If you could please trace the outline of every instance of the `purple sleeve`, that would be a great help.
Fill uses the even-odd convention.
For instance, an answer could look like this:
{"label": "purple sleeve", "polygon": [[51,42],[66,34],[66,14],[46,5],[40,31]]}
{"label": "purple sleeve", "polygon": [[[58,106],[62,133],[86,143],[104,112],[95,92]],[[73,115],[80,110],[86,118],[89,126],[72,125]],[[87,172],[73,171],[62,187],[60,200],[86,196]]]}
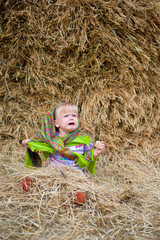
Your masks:
{"label": "purple sleeve", "polygon": [[87,148],[87,145],[85,143],[84,148],[84,152],[86,152],[90,150],[93,146],[93,143],[91,141],[90,144]]}

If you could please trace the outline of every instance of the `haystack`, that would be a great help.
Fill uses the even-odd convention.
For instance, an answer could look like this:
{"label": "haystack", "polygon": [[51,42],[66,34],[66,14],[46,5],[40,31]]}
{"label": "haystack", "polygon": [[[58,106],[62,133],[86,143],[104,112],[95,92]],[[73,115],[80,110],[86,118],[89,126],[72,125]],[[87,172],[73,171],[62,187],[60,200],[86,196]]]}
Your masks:
{"label": "haystack", "polygon": [[[159,135],[160,125],[160,52],[159,48],[160,38],[160,1],[144,0],[135,1],[97,0],[42,0],[38,1],[20,0],[0,1],[0,51],[1,55],[0,64],[1,131],[1,204],[0,217],[1,239],[128,239],[159,239],[160,235],[159,201],[160,197],[159,177],[160,151],[160,139]],[[20,143],[23,138],[30,138],[38,132],[44,116],[54,105],[63,101],[72,101],[78,105],[82,129],[88,133],[93,140],[104,140],[106,144],[106,151],[97,164],[96,174],[93,178],[86,170],[85,176],[79,176],[69,169],[64,169],[67,178],[63,177],[60,172],[53,168],[43,168],[32,171],[24,167],[25,150]],[[34,183],[32,191],[28,194],[22,192],[20,183],[25,176],[30,176]],[[84,191],[86,195],[86,202],[81,206],[74,206],[73,197],[76,191]]]}

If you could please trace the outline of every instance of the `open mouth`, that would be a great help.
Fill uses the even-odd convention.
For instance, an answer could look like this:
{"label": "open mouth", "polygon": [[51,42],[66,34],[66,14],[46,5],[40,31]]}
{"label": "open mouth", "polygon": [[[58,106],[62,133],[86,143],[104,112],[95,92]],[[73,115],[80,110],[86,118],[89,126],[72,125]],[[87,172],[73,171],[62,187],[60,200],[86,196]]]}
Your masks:
{"label": "open mouth", "polygon": [[74,125],[74,123],[70,123],[67,125]]}

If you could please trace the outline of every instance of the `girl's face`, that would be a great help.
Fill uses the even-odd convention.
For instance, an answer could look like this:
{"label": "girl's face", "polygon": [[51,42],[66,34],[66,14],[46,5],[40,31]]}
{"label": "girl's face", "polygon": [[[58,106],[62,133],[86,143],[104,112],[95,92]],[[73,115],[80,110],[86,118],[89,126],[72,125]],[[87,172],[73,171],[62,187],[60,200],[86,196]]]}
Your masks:
{"label": "girl's face", "polygon": [[58,129],[59,127],[59,136],[61,136],[61,137],[68,133],[70,133],[74,131],[78,128],[78,118],[77,114],[74,109],[65,107],[61,111],[61,108],[58,114],[57,119],[55,121],[55,125]]}

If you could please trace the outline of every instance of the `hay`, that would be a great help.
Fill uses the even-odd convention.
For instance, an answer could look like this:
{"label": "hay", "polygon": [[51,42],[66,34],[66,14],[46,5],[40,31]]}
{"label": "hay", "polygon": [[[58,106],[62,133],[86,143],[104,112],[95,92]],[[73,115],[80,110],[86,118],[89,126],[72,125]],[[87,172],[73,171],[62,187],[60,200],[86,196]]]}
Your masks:
{"label": "hay", "polygon": [[[159,132],[160,96],[160,57],[159,45],[160,37],[160,2],[148,0],[131,1],[77,0],[54,1],[50,0],[37,1],[17,0],[0,1],[0,79],[1,83],[0,96],[2,103],[0,107],[1,148],[0,189],[1,194],[0,217],[1,239],[119,239],[159,239],[160,235],[159,202],[160,197],[159,178],[160,156]],[[86,178],[78,176],[68,169],[63,169],[68,177],[64,179],[60,172],[50,167],[30,171],[24,167],[24,161],[25,149],[20,145],[21,139],[33,137],[39,130],[43,118],[47,111],[55,104],[66,100],[75,102],[79,107],[79,111],[82,128],[88,132],[93,141],[104,140],[106,144],[106,153],[101,156],[97,165],[95,178],[86,172]],[[33,179],[34,185],[32,192],[28,195],[24,194],[19,183],[27,176]],[[73,204],[73,196],[76,191],[86,191],[86,203],[82,206],[78,207]]]}
{"label": "hay", "polygon": [[[26,169],[22,161],[24,154],[23,148],[17,155],[17,147],[10,153],[11,146],[8,146],[2,158],[1,165],[1,208],[0,212],[1,216],[1,233],[2,239],[64,239],[91,239],[89,238],[98,239],[159,239],[159,199],[160,195],[159,186],[159,173],[150,158],[146,157],[144,153],[134,150],[127,154],[123,151],[119,154],[115,155],[110,162],[105,158],[101,158],[98,166],[99,174],[92,178],[87,172],[85,177],[78,174],[67,168],[62,169],[67,177],[65,179],[58,170],[53,167],[46,167],[35,170]],[[20,181],[27,176],[33,180],[33,190],[29,193],[23,192],[20,186]],[[78,191],[84,191],[86,194],[86,199],[83,206],[77,206],[73,204],[73,195]],[[11,155],[13,160],[8,161],[9,157],[6,155]],[[104,167],[104,161],[108,162]],[[104,172],[102,177],[102,167]]]}
{"label": "hay", "polygon": [[[60,1],[52,3],[52,1],[43,1],[43,4],[39,3],[33,5],[29,2],[24,0],[20,2],[14,1],[8,1],[5,3],[1,3],[2,9],[2,13],[1,24],[2,28],[1,47],[1,79],[3,87],[2,94],[2,98],[5,96],[6,90],[11,97],[6,103],[10,100],[21,108],[22,102],[29,104],[28,109],[25,104],[26,111],[29,111],[30,105],[35,106],[35,102],[39,102],[41,109],[42,103],[46,105],[45,111],[52,105],[57,102],[74,99],[82,109],[85,108],[84,117],[90,127],[95,120],[101,125],[105,125],[109,131],[117,132],[117,128],[123,132],[128,132],[146,134],[150,136],[159,126],[159,62],[159,38],[160,34],[159,27],[159,5],[151,1],[142,1],[134,2],[122,1],[118,2],[112,1],[107,2],[103,1]],[[90,132],[94,132],[94,128],[89,128]],[[40,113],[36,110],[36,114]]]}

